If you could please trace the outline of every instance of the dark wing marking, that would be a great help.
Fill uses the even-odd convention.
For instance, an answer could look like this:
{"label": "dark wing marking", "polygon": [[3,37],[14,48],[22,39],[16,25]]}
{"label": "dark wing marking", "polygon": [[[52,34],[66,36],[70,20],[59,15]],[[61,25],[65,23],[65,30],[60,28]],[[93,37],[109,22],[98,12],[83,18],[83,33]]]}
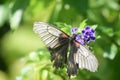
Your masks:
{"label": "dark wing marking", "polygon": [[68,38],[69,36],[67,34],[60,30],[46,23],[42,22],[36,22],[35,21],[34,26],[33,30],[36,31],[34,32],[38,34],[40,38],[41,38],[48,48],[49,52],[50,50],[51,56],[51,61],[55,62],[54,63],[54,65],[56,68],[63,67],[64,63],[66,63],[67,59],[67,55],[69,42],[69,38]]}
{"label": "dark wing marking", "polygon": [[[78,48],[78,49],[75,55],[74,56],[75,63],[79,65],[77,66],[81,69],[86,69],[92,72],[98,71],[97,70],[98,66],[98,62],[96,58],[92,53],[87,47],[82,45],[77,42],[75,42],[75,44]],[[79,45],[79,46],[78,47],[78,45]]]}
{"label": "dark wing marking", "polygon": [[49,48],[49,50],[51,54],[51,62],[52,60],[54,64],[52,65],[56,68],[63,68],[64,64],[68,63],[67,62],[67,56],[68,48],[69,44],[64,44],[66,45],[62,45],[54,49]]}
{"label": "dark wing marking", "polygon": [[76,63],[74,57],[75,59],[74,55],[76,55],[77,51],[77,47],[76,46],[72,41],[70,44],[70,49],[71,47],[69,56],[68,61],[68,67],[67,72],[69,77],[72,75],[76,75],[77,73],[78,67]]}

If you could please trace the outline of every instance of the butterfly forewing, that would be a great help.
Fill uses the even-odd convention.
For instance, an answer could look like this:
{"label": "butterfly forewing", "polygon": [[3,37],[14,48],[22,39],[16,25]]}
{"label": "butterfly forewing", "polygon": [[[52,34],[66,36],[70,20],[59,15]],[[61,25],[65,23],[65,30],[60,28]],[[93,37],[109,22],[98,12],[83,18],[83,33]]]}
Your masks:
{"label": "butterfly forewing", "polygon": [[50,50],[51,56],[51,62],[52,60],[54,64],[53,64],[56,68],[63,67],[63,66],[67,61],[67,55],[69,43],[69,36],[67,34],[60,30],[55,27],[43,22],[36,22],[35,21],[34,26],[33,30],[36,31],[34,32],[38,34],[40,38],[41,38],[48,48],[49,52]]}

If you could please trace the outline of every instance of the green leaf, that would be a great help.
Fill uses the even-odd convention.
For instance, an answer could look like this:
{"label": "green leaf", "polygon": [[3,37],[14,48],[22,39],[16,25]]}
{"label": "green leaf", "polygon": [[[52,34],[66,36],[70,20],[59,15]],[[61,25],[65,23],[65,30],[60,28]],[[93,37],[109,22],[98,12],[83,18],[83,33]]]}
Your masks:
{"label": "green leaf", "polygon": [[112,60],[114,59],[118,51],[118,49],[116,45],[114,44],[112,44],[110,48],[110,51],[108,52],[104,52],[103,56]]}
{"label": "green leaf", "polygon": [[[30,1],[28,0],[16,0],[16,1],[13,6],[12,9],[10,20],[9,23],[10,21],[10,26],[12,30],[13,28],[13,30],[18,28],[19,25],[21,21],[23,14],[24,10],[28,7]],[[22,3],[22,4],[21,5],[21,3]]]}
{"label": "green leaf", "polygon": [[72,26],[65,23],[57,22],[54,24],[61,29],[63,31],[70,35],[70,31],[72,27]]}
{"label": "green leaf", "polygon": [[3,26],[3,25],[5,22],[9,17],[8,18],[9,13],[9,9],[7,5],[0,5],[0,27]]}
{"label": "green leaf", "polygon": [[98,25],[92,25],[91,28],[93,28],[95,30],[96,29]]}
{"label": "green leaf", "polygon": [[95,38],[98,39],[102,37],[99,35]]}
{"label": "green leaf", "polygon": [[39,60],[39,58],[38,53],[34,52],[31,52],[29,55],[29,60],[36,62],[40,61]]}
{"label": "green leaf", "polygon": [[87,19],[86,19],[82,21],[79,26],[80,29],[84,29],[84,27],[85,27],[87,23],[86,24]]}
{"label": "green leaf", "polygon": [[11,16],[10,21],[10,25],[11,29],[15,30],[16,29],[17,29],[21,21],[23,13],[23,11],[24,10],[20,9],[18,10]]}
{"label": "green leaf", "polygon": [[41,78],[42,76],[42,80],[47,80],[48,76],[48,70],[43,70],[42,73]]}
{"label": "green leaf", "polygon": [[114,59],[118,51],[117,47],[114,43],[113,45],[112,43],[111,48],[110,54],[111,53],[109,57],[110,59]]}

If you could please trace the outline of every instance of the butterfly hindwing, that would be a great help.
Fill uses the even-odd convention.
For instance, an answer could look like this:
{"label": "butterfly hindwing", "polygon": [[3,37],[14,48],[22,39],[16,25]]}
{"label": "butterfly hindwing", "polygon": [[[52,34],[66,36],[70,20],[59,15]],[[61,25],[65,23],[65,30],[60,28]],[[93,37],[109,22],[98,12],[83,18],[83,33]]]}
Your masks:
{"label": "butterfly hindwing", "polygon": [[63,67],[64,63],[66,63],[67,59],[67,55],[69,43],[69,38],[68,38],[69,36],[67,34],[60,30],[56,28],[55,27],[43,22],[35,22],[34,24],[34,28],[32,29],[36,32],[34,33],[37,33],[46,45],[47,46],[49,51],[50,51],[51,55],[51,62],[52,60],[54,64],[52,65],[57,68],[61,67],[59,68]]}
{"label": "butterfly hindwing", "polygon": [[95,72],[97,70],[98,66],[98,62],[96,58],[92,53],[87,47],[82,45],[79,43],[75,41],[74,40],[71,44],[71,48],[70,53],[68,60],[68,69],[67,70],[69,78],[71,75],[76,75],[79,67],[81,69],[86,69],[92,72]]}
{"label": "butterfly hindwing", "polygon": [[96,58],[88,48],[87,46],[84,46],[80,44],[77,42],[75,42],[75,44],[78,48],[78,49],[75,55],[74,56],[75,63],[79,65],[77,66],[81,69],[86,69],[92,72],[98,71],[97,70],[98,66],[98,62]]}

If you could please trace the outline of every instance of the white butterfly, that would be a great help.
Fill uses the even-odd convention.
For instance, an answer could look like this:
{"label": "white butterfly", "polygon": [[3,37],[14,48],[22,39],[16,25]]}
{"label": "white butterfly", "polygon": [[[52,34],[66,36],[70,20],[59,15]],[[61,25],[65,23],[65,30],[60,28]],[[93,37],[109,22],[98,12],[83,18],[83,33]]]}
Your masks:
{"label": "white butterfly", "polygon": [[[80,44],[80,43],[75,40],[75,36],[77,35],[72,35],[72,37],[71,37],[61,30],[60,30],[57,28],[46,23],[42,22],[35,22],[34,25],[34,29],[33,27],[34,32],[38,34],[39,36],[43,41],[46,45],[47,47],[50,52],[51,56],[51,61],[53,61],[53,66],[56,68],[60,68],[64,67],[64,64],[67,64],[68,66],[67,71],[69,78],[72,75],[76,75],[79,67],[81,69],[86,69],[92,72],[98,71],[97,70],[98,66],[98,62],[96,58],[88,48],[87,46],[84,46]],[[70,53],[68,56],[67,52],[68,54],[68,47],[70,47]]]}

